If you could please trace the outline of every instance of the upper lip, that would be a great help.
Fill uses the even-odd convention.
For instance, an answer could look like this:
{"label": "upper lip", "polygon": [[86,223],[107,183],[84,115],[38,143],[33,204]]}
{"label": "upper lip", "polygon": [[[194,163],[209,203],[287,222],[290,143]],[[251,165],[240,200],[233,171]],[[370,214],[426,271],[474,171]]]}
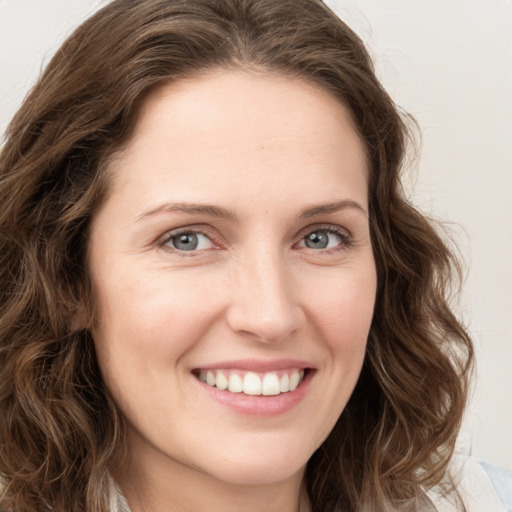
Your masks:
{"label": "upper lip", "polygon": [[222,361],[197,367],[197,369],[206,370],[222,369],[229,370],[241,370],[259,372],[266,372],[282,370],[293,368],[302,369],[312,369],[313,365],[309,362],[303,360],[291,359],[265,360],[249,359],[236,360]]}

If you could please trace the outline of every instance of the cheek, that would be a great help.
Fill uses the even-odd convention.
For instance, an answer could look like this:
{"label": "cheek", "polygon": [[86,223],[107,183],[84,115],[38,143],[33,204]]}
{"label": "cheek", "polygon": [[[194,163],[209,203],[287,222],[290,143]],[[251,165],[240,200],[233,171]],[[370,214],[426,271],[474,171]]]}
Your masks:
{"label": "cheek", "polygon": [[[103,282],[96,295],[97,302],[99,338],[113,343],[115,342],[160,352],[159,348],[163,349],[170,346],[179,349],[180,344],[185,344],[200,333],[202,326],[201,320],[211,316],[214,301],[190,276],[180,278],[172,272],[147,273],[139,278],[125,273]],[[173,342],[169,343],[171,337]]]}
{"label": "cheek", "polygon": [[311,316],[315,318],[315,326],[322,332],[324,340],[332,350],[344,352],[359,351],[364,351],[374,311],[376,291],[376,275],[373,266],[369,265],[365,272],[359,272],[341,271],[319,282],[314,291],[310,294],[309,305]]}
{"label": "cheek", "polygon": [[168,272],[147,273],[139,277],[119,270],[96,287],[97,322],[93,331],[99,364],[108,387],[126,415],[135,419],[145,407],[150,395],[156,400],[168,400],[165,390],[174,389],[179,385],[177,372],[169,370],[177,367],[185,356],[198,344],[211,322],[215,301],[213,296],[198,291],[192,279],[179,279],[175,274],[171,280]]}
{"label": "cheek", "polygon": [[320,388],[314,390],[315,394],[316,414],[324,419],[316,437],[317,447],[323,442],[335,424],[346,405],[357,383],[365,357],[368,336],[373,316],[377,281],[371,264],[366,272],[357,272],[344,269],[332,273],[330,277],[323,280],[317,280],[317,285],[309,300],[309,316],[314,330],[313,334],[315,341],[320,343],[325,349],[319,376],[325,375],[326,380]]}

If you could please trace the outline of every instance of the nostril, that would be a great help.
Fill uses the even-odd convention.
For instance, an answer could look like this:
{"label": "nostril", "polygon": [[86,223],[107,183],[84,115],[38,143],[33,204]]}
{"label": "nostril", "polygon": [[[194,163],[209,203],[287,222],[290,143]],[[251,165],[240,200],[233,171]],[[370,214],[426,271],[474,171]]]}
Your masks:
{"label": "nostril", "polygon": [[301,314],[298,309],[286,307],[279,307],[270,311],[266,305],[264,311],[257,306],[249,307],[245,308],[238,304],[233,306],[226,319],[231,330],[237,333],[252,337],[263,343],[273,343],[286,341],[300,328],[301,320]]}

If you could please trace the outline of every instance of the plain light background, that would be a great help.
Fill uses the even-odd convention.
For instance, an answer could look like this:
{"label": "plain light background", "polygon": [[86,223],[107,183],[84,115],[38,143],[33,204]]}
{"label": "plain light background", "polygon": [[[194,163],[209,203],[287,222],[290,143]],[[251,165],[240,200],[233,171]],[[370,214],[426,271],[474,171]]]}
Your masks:
{"label": "plain light background", "polygon": [[[375,61],[378,75],[396,102],[416,118],[422,128],[422,151],[419,164],[412,166],[405,179],[406,187],[418,208],[430,216],[449,222],[468,268],[467,277],[457,309],[464,318],[475,341],[478,365],[473,397],[464,426],[463,448],[492,463],[512,469],[512,102],[512,0],[327,0],[328,4],[362,37]],[[101,0],[0,0],[0,133],[4,132],[9,121],[41,70],[62,42],[80,22],[106,2]]]}

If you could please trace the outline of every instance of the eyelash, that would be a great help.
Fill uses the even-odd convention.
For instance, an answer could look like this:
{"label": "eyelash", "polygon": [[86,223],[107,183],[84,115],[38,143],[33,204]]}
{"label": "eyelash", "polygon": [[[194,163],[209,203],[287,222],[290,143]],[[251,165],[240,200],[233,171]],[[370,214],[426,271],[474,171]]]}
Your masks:
{"label": "eyelash", "polygon": [[329,254],[333,253],[337,253],[341,251],[349,249],[353,244],[353,239],[346,231],[336,227],[330,225],[326,226],[319,225],[321,226],[316,226],[312,229],[308,228],[306,232],[303,231],[301,235],[300,242],[305,242],[306,237],[316,232],[326,233],[332,235],[336,235],[340,240],[339,244],[334,247],[321,249],[319,251],[309,248],[316,252],[321,252]]}
{"label": "eyelash", "polygon": [[[338,236],[340,241],[338,245],[332,248],[325,248],[317,250],[302,246],[306,249],[309,249],[315,252],[321,252],[325,254],[337,253],[349,249],[353,244],[353,239],[345,230],[329,225],[319,225],[314,227],[309,227],[302,231],[299,242],[295,243],[294,246],[298,243],[305,242],[306,237],[316,232],[320,232]],[[197,228],[184,228],[168,232],[158,240],[158,246],[165,250],[176,253],[184,257],[194,257],[199,252],[211,249],[195,249],[188,251],[178,249],[169,245],[172,240],[182,235],[192,234],[197,235],[201,235],[207,238],[214,244],[219,245],[219,243],[214,236],[206,233],[202,230]]]}
{"label": "eyelash", "polygon": [[172,246],[168,245],[172,240],[177,238],[181,235],[189,235],[187,234],[201,235],[209,239],[213,244],[219,245],[215,237],[211,235],[206,233],[202,230],[197,228],[184,228],[168,232],[158,241],[158,246],[161,248],[170,252],[178,253],[180,255],[184,257],[191,257],[196,256],[198,252],[202,251],[194,249],[190,251],[180,250]]}

